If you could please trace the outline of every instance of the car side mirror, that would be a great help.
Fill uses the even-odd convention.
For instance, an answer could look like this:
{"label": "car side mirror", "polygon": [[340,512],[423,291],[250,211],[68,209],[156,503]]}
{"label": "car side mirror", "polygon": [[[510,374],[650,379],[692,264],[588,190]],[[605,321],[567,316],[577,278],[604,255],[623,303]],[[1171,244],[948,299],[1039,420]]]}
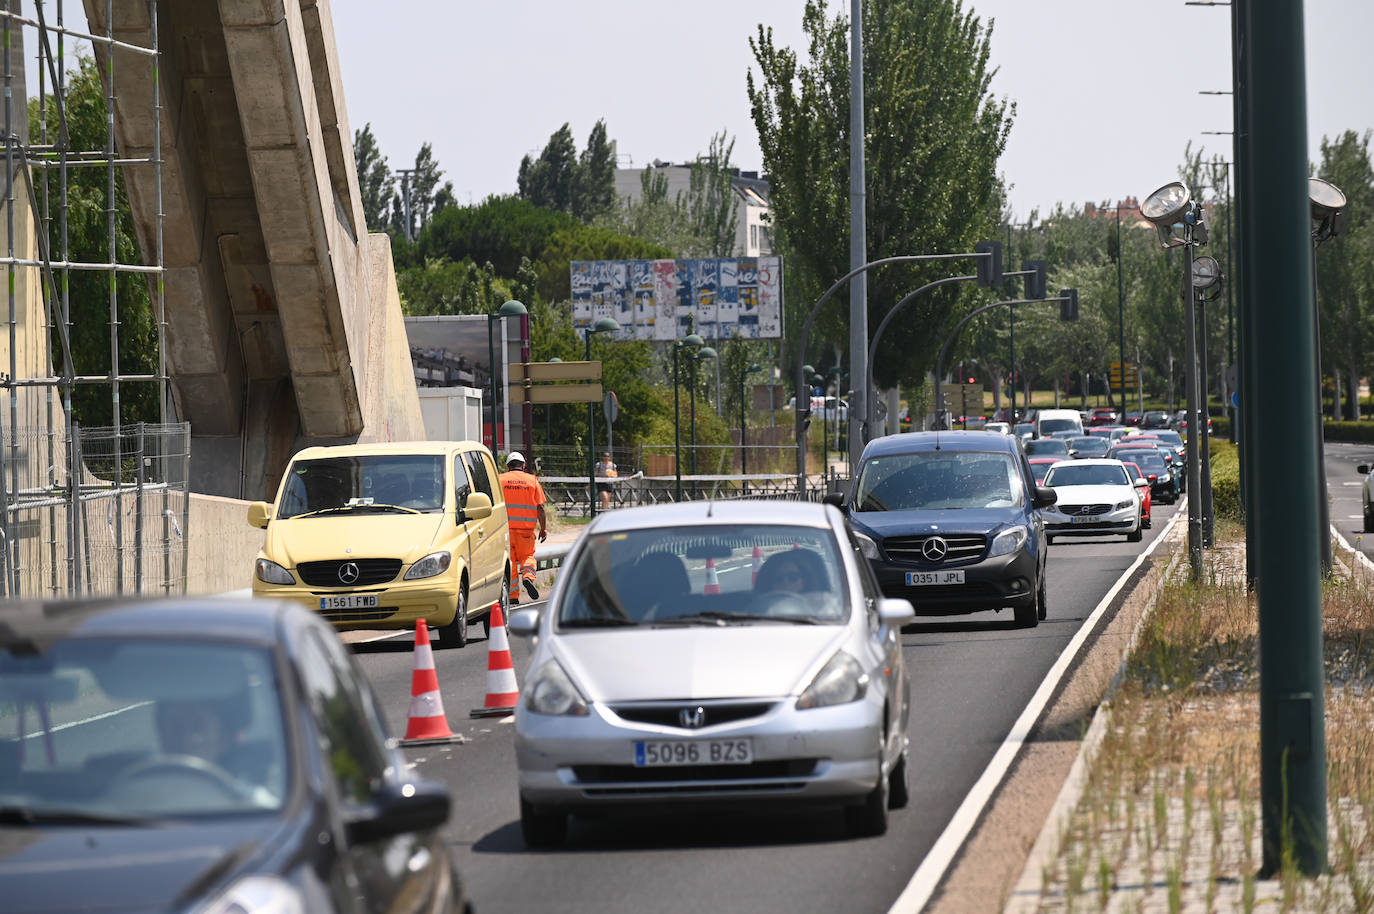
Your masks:
{"label": "car side mirror", "polygon": [[272,506],[261,500],[250,504],[247,511],[248,523],[254,527],[266,529],[273,515]]}
{"label": "car side mirror", "polygon": [[378,791],[372,802],[347,823],[346,830],[350,844],[361,844],[374,842],[401,834],[435,829],[443,825],[449,818],[451,806],[450,795],[446,786],[438,782],[422,780],[397,783],[387,783]]}
{"label": "car side mirror", "polygon": [[914,606],[909,600],[902,598],[881,598],[878,603],[878,615],[881,622],[885,625],[900,625],[914,618],[915,614]]}
{"label": "car side mirror", "polygon": [[1368,474],[1370,470],[1370,466],[1366,464],[1362,464],[1357,467],[1357,471],[1360,475],[1364,475]]}
{"label": "car side mirror", "polygon": [[491,516],[493,509],[491,498],[483,492],[473,492],[468,494],[459,512],[459,523],[481,519]]}
{"label": "car side mirror", "polygon": [[832,505],[838,508],[844,508],[844,497],[843,493],[833,492],[823,496],[822,501],[825,504]]}
{"label": "car side mirror", "polygon": [[1034,508],[1041,509],[1050,507],[1057,503],[1057,494],[1056,490],[1050,487],[1042,486],[1035,486],[1032,502]]}
{"label": "car side mirror", "polygon": [[1138,478],[1133,481],[1133,485],[1138,488],[1148,488],[1149,484],[1148,480],[1144,478]]}
{"label": "car side mirror", "polygon": [[536,634],[539,626],[540,610],[535,608],[526,608],[513,611],[507,621],[507,629],[510,634],[525,637],[530,637]]}

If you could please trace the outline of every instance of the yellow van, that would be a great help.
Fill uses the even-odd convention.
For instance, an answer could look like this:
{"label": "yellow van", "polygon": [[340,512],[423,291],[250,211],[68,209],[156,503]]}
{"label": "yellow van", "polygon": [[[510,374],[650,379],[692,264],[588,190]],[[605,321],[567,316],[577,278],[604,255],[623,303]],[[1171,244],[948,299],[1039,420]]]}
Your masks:
{"label": "yellow van", "polygon": [[256,561],[252,585],[254,596],[295,599],[341,629],[412,629],[420,618],[438,630],[442,644],[464,647],[470,621],[489,623],[490,606],[498,601],[506,614],[510,575],[508,518],[495,464],[487,448],[476,442],[392,442],[304,449],[294,456],[284,476],[274,505],[257,501],[248,507],[248,523],[267,530],[265,544]]}

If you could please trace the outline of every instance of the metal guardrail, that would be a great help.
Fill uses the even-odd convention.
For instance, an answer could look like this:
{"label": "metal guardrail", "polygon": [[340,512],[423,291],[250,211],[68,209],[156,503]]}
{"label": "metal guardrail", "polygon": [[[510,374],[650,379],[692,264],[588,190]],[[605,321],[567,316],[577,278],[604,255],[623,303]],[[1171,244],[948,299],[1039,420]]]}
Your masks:
{"label": "metal guardrail", "polygon": [[[835,489],[835,477],[816,475],[808,480],[803,500],[798,493],[795,476],[788,474],[702,474],[681,476],[682,501],[707,500],[766,499],[820,501],[824,494]],[[595,481],[612,485],[612,508],[673,503],[676,499],[678,476],[648,476],[637,472],[631,476],[611,478],[598,477]],[[587,476],[547,476],[540,479],[550,506],[564,516],[587,516],[589,509]]]}

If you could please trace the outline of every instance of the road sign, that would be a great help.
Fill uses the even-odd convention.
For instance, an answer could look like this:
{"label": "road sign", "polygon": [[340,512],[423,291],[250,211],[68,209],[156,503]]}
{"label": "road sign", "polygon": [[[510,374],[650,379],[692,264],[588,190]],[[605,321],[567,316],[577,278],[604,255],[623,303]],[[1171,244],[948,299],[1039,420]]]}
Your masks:
{"label": "road sign", "polygon": [[[1109,380],[1112,387],[1117,388],[1121,386],[1123,381],[1122,374],[1122,362],[1112,362],[1109,366]],[[1139,366],[1135,363],[1127,362],[1126,366],[1125,383],[1129,386],[1135,386],[1139,379]]]}
{"label": "road sign", "polygon": [[945,406],[956,418],[962,416],[983,416],[984,393],[982,384],[967,384],[947,383],[941,385],[944,396]]}
{"label": "road sign", "polygon": [[603,389],[599,381],[594,383],[555,385],[540,385],[524,388],[524,402],[534,405],[558,403],[597,403],[603,400]]}
{"label": "road sign", "polygon": [[513,363],[510,367],[510,378],[513,385],[527,380],[541,381],[601,380],[602,363],[598,360],[592,361],[578,361],[531,363]]}
{"label": "road sign", "polygon": [[607,391],[602,401],[603,409],[603,414],[608,425],[614,424],[618,416],[618,399],[613,391]]}
{"label": "road sign", "polygon": [[[511,401],[530,405],[560,403],[602,402],[601,361],[576,361],[571,362],[514,363],[510,366],[511,388]],[[581,383],[543,383],[562,381],[585,382]]]}

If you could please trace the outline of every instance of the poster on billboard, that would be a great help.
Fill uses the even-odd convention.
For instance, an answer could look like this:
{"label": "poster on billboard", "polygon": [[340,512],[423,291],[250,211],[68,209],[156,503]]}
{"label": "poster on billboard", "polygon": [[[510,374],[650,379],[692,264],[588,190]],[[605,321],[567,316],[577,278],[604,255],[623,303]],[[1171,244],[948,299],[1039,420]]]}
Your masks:
{"label": "poster on billboard", "polygon": [[740,258],[710,258],[679,260],[574,261],[569,265],[575,328],[584,329],[603,317],[613,317],[622,327],[616,338],[667,341],[695,332],[707,340],[780,338],[782,334],[782,265],[780,256]]}

